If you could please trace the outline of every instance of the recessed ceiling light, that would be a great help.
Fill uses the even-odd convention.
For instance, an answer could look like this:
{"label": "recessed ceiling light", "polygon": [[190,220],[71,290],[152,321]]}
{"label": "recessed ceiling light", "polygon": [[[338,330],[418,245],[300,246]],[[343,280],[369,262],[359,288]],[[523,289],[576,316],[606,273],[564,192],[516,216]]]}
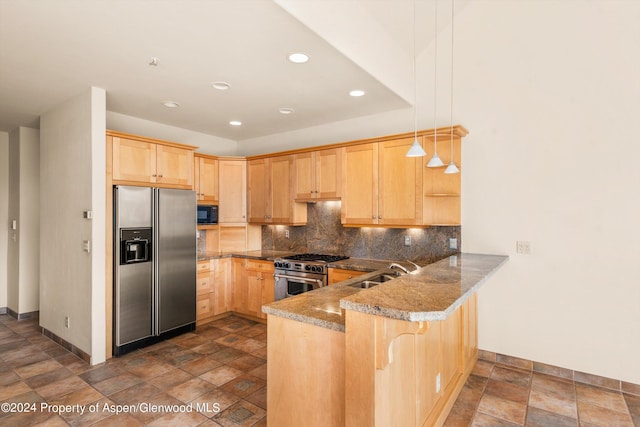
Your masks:
{"label": "recessed ceiling light", "polygon": [[163,101],[162,104],[166,107],[171,108],[175,108],[179,107],[179,104],[177,102],[171,101]]}
{"label": "recessed ceiling light", "polygon": [[242,124],[242,122],[241,121],[233,120],[229,122],[230,125],[235,126],[241,126]]}
{"label": "recessed ceiling light", "polygon": [[279,109],[279,112],[284,115],[292,114],[295,111],[291,108],[285,107]]}
{"label": "recessed ceiling light", "polygon": [[365,91],[361,90],[353,90],[349,92],[349,95],[353,97],[359,97],[364,95],[365,93]]}
{"label": "recessed ceiling light", "polygon": [[230,84],[226,82],[221,81],[211,82],[212,87],[218,90],[224,91],[230,89]]}
{"label": "recessed ceiling light", "polygon": [[303,53],[291,53],[288,58],[290,62],[297,63],[304,63],[308,61],[309,60],[309,56]]}

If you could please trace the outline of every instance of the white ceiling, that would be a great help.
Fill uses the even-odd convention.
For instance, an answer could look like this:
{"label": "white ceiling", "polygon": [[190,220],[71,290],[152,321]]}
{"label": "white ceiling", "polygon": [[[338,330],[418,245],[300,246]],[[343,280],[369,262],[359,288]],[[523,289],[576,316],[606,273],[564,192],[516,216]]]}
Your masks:
{"label": "white ceiling", "polygon": [[[389,41],[384,50],[375,52],[376,38],[357,30],[341,35],[343,43],[327,34],[321,37],[285,10],[287,1],[250,0],[53,0],[48,1],[0,0],[0,131],[9,131],[19,126],[38,127],[39,115],[94,86],[107,90],[107,110],[237,141],[408,107],[412,101],[406,90],[413,57],[412,11],[414,3],[410,0],[354,0],[347,2],[308,0],[306,5],[335,9],[336,18],[344,5],[342,29],[348,16],[356,28],[364,28],[356,20],[367,20],[370,28]],[[419,22],[433,22],[432,0],[418,0]],[[432,40],[433,25],[418,25],[418,52]],[[344,56],[342,47],[356,45],[372,53],[373,61],[362,61],[359,55]],[[306,65],[287,62],[288,54],[300,50],[312,57]],[[210,87],[212,81],[225,81],[231,84],[231,90],[221,92]],[[367,95],[356,99],[347,95],[351,89],[364,89]],[[161,105],[164,100],[179,102],[180,108],[169,109]],[[294,108],[294,114],[283,115],[278,112],[279,107]],[[230,127],[229,120],[241,120],[243,126]],[[158,57],[158,66],[149,66],[151,57]],[[376,64],[389,69],[385,72],[376,73]],[[401,78],[389,79],[389,70]],[[444,10],[451,2],[440,2]],[[355,56],[363,65],[355,64]]]}

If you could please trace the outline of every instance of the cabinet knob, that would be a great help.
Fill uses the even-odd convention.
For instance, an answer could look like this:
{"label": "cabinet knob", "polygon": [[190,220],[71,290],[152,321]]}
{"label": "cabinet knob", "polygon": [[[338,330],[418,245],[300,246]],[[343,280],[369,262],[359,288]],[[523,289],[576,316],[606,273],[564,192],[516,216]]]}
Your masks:
{"label": "cabinet knob", "polygon": [[157,177],[157,175],[156,174],[152,174],[152,177]]}
{"label": "cabinet knob", "polygon": [[382,216],[378,216],[378,219],[382,219]]}
{"label": "cabinet knob", "polygon": [[376,216],[374,215],[373,214],[372,219],[376,219]]}
{"label": "cabinet knob", "polygon": [[160,174],[159,177],[162,178],[163,176],[163,174]]}

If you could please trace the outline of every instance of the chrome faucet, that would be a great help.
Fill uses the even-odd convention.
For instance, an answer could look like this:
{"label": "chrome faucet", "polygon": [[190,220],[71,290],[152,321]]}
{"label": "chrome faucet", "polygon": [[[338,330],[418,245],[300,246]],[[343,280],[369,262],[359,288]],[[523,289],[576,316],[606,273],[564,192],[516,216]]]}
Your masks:
{"label": "chrome faucet", "polygon": [[397,268],[401,270],[405,273],[409,273],[409,270],[405,267],[397,263],[393,262],[387,267],[390,269]]}

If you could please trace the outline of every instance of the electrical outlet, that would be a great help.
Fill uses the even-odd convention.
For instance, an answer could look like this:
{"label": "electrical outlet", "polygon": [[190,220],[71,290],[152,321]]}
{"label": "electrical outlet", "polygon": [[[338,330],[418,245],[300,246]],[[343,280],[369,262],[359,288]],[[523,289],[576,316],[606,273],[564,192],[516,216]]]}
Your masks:
{"label": "electrical outlet", "polygon": [[450,249],[458,249],[457,238],[450,238],[449,241],[449,245]]}
{"label": "electrical outlet", "polygon": [[516,244],[516,250],[518,254],[530,254],[531,252],[531,245],[529,241],[517,241]]}
{"label": "electrical outlet", "polygon": [[440,373],[438,373],[436,377],[436,388],[435,392],[438,393],[440,392],[441,386]]}
{"label": "electrical outlet", "polygon": [[64,322],[65,328],[70,328],[70,318],[69,316],[65,316]]}
{"label": "electrical outlet", "polygon": [[84,240],[83,243],[83,251],[87,253],[89,253],[91,252],[91,248],[90,241],[88,240]]}
{"label": "electrical outlet", "polygon": [[406,235],[405,237],[404,235],[404,245],[407,246],[411,246],[412,242],[411,236],[410,235]]}
{"label": "electrical outlet", "polygon": [[285,230],[285,238],[288,239],[290,238],[290,235],[289,230]]}

